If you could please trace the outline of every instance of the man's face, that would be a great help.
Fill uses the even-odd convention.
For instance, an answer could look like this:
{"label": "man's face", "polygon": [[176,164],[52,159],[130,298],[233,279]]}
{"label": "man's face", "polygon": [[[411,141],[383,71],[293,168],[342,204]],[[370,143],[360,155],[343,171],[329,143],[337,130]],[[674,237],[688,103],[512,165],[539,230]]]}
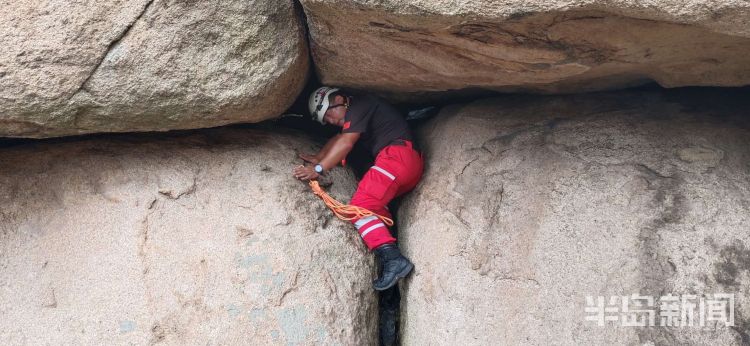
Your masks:
{"label": "man's face", "polygon": [[[329,107],[324,115],[324,121],[329,124],[340,127],[342,127],[344,123],[344,118],[346,113],[347,107],[339,106],[337,107]],[[336,95],[331,105],[340,105],[344,103],[345,100],[341,95]]]}

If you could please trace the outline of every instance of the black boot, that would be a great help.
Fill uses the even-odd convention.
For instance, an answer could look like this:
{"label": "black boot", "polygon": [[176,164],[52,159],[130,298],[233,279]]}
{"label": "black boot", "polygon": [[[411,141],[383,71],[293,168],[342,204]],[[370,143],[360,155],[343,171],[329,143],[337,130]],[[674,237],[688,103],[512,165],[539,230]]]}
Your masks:
{"label": "black boot", "polygon": [[382,291],[387,289],[395,285],[399,278],[406,277],[412,270],[414,266],[408,259],[401,254],[396,244],[385,244],[378,247],[374,250],[375,254],[379,261],[382,267],[382,273],[380,277],[372,282],[375,290]]}

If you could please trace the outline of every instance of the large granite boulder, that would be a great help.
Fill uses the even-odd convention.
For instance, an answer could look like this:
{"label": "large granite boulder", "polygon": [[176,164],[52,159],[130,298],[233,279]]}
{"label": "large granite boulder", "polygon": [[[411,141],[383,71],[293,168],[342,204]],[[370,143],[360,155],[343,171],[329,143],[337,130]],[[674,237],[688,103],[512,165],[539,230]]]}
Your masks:
{"label": "large granite boulder", "polygon": [[[668,345],[746,345],[750,340],[750,122],[749,101],[731,103],[717,95],[693,95],[686,98],[647,92],[619,93],[561,97],[502,97],[446,108],[421,131],[427,164],[424,180],[403,204],[400,213],[400,241],[407,255],[415,262],[416,272],[406,281],[402,328],[404,344],[460,345]],[[667,323],[684,321],[686,326],[662,326],[662,319],[674,312],[669,295],[687,300]],[[623,309],[623,302],[650,326],[649,315],[654,318],[653,327],[630,327],[632,314]],[[720,315],[733,311],[735,324],[728,326]],[[734,305],[728,304],[728,298],[716,294],[733,294]]]}
{"label": "large granite boulder", "polygon": [[478,89],[564,93],[616,88],[644,83],[653,80],[666,87],[696,85],[709,86],[737,86],[750,84],[750,2],[725,0],[707,2],[698,0],[639,1],[621,0],[542,1],[514,0],[474,0],[464,1],[442,0],[301,0],[307,16],[313,57],[317,71],[323,83],[363,89],[377,90],[401,97],[410,93],[438,92],[457,89]]}
{"label": "large granite boulder", "polygon": [[145,0],[123,1],[43,1],[8,2],[0,13],[0,125],[0,136],[25,137],[46,137],[98,132],[151,131],[209,127],[238,122],[255,122],[278,116],[292,103],[304,85],[308,70],[308,52],[298,12],[291,1],[165,1]]}
{"label": "large granite boulder", "polygon": [[[211,130],[201,134],[152,137],[124,137],[21,146],[0,149],[0,344],[111,345],[162,343],[173,345],[317,344],[363,345],[376,344],[377,300],[370,283],[375,274],[373,260],[350,224],[336,219],[305,183],[295,180],[291,174],[297,152],[313,150],[312,143],[294,134],[249,130]],[[344,201],[355,189],[355,179],[348,170],[333,171],[335,184],[327,190]]]}

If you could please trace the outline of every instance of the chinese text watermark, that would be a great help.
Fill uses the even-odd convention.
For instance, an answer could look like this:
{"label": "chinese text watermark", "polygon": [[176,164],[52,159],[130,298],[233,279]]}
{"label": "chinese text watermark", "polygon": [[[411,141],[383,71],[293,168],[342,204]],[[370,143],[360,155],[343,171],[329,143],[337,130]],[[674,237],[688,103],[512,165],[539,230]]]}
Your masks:
{"label": "chinese text watermark", "polygon": [[671,294],[654,299],[654,297],[635,294],[628,296],[612,296],[607,299],[602,296],[586,296],[586,321],[595,322],[599,327],[608,324],[619,324],[626,327],[702,327],[712,323],[723,323],[727,326],[734,326],[734,294],[719,293],[705,296],[687,295],[676,296]]}

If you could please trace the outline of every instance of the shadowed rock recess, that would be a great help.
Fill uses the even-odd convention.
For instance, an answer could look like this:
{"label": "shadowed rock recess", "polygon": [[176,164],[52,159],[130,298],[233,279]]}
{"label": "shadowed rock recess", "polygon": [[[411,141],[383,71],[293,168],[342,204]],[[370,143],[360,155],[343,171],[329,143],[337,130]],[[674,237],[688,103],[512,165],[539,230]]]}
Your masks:
{"label": "shadowed rock recess", "polygon": [[0,137],[49,137],[99,132],[156,131],[210,127],[239,122],[255,122],[278,116],[292,103],[304,85],[308,70],[308,52],[299,15],[290,1],[225,1],[217,2],[158,0],[112,1],[45,1],[7,2],[0,14],[0,126]]}
{"label": "shadowed rock recess", "polygon": [[[696,99],[677,102],[653,92],[624,92],[561,97],[504,97],[447,107],[420,131],[428,164],[423,182],[402,205],[399,224],[402,246],[416,265],[416,273],[405,283],[402,317],[403,342],[407,345],[426,344],[507,345],[661,344],[742,345],[750,341],[750,233],[750,115],[747,101],[738,106],[694,107]],[[710,321],[701,329],[696,318],[694,327],[660,327],[660,308],[655,308],[656,328],[623,327],[619,319],[602,327],[586,319],[586,296],[622,296],[711,295],[717,293],[734,293],[735,326]]]}
{"label": "shadowed rock recess", "polygon": [[[119,136],[114,139],[26,145],[2,149],[0,157],[0,345],[47,344],[169,344],[173,345],[314,344],[367,345],[376,344],[377,301],[370,284],[375,273],[372,259],[349,223],[337,220],[307,186],[290,175],[296,152],[316,149],[298,134],[249,130],[207,130],[198,135]],[[331,173],[336,183],[328,189],[336,199],[348,198],[355,188],[354,176],[347,170],[340,169]]]}
{"label": "shadowed rock recess", "polygon": [[379,91],[403,98],[403,92],[416,94],[468,88],[507,91],[528,91],[550,93],[567,93],[608,89],[642,84],[653,80],[666,87],[689,86],[738,86],[750,84],[750,3],[743,1],[678,1],[638,2],[619,0],[548,1],[437,0],[301,0],[307,16],[315,67],[323,83]]}

